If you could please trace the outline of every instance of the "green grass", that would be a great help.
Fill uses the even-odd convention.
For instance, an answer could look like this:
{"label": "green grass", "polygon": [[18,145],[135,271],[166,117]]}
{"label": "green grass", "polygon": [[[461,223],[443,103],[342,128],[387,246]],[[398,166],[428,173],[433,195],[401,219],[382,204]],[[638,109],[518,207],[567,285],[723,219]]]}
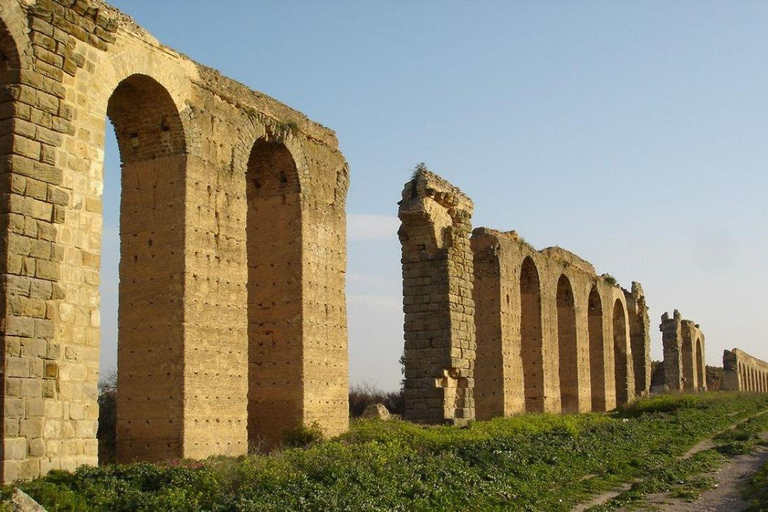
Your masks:
{"label": "green grass", "polygon": [[[690,481],[691,492],[707,483],[693,477],[712,466],[720,455],[710,450],[682,462],[676,458],[698,441],[768,407],[768,396],[718,393],[713,395],[664,397],[641,401],[613,414],[553,415],[530,415],[473,423],[467,428],[419,426],[405,422],[355,421],[348,434],[304,448],[290,448],[268,456],[258,455],[236,458],[212,458],[201,462],[185,461],[160,465],[140,464],[80,469],[73,474],[58,472],[19,486],[50,511],[63,510],[281,510],[409,510],[567,510],[590,495],[611,488],[617,484],[659,472],[659,482]],[[748,428],[762,428],[756,423]]]}
{"label": "green grass", "polygon": [[751,512],[768,511],[768,463],[763,468],[750,479],[745,490],[745,496],[749,501],[749,505],[746,510]]}
{"label": "green grass", "polygon": [[[683,460],[679,459],[671,461],[652,470],[640,481],[634,484],[630,490],[622,493],[603,506],[594,508],[594,512],[619,509],[628,510],[644,502],[646,495],[657,493],[668,493],[673,497],[690,501],[696,499],[704,491],[711,489],[716,482],[713,478],[701,474],[712,472],[732,456],[751,452],[756,444],[763,442],[759,434],[768,431],[768,414],[758,414],[713,437],[715,448],[697,453],[691,458]],[[749,414],[755,414],[754,410]]]}
{"label": "green grass", "polygon": [[[748,500],[749,504],[747,512],[768,512],[768,462],[755,475],[751,477],[744,489],[744,497]],[[768,444],[764,441],[755,441],[764,445]]]}

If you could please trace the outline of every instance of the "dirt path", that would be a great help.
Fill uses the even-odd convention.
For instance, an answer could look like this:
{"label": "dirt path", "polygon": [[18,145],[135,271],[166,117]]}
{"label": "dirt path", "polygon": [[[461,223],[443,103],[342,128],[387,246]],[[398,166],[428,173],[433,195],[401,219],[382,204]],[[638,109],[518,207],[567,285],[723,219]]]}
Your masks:
{"label": "dirt path", "polygon": [[[649,495],[646,501],[647,506],[641,508],[666,511],[700,511],[733,512],[744,509],[747,504],[741,499],[739,487],[742,481],[752,475],[768,461],[768,448],[758,446],[751,454],[739,456],[722,465],[718,471],[709,475],[717,480],[717,487],[704,493],[695,502],[686,502],[682,500],[673,498],[666,494]],[[607,503],[632,487],[632,483],[626,483],[621,486],[593,497],[592,499],[584,503],[576,505],[571,512],[584,512],[590,509]],[[698,443],[679,458],[687,459],[699,452],[715,447],[714,437],[736,428],[741,424],[749,420],[767,413],[765,411],[735,423],[724,430]],[[763,439],[768,439],[768,433],[762,435]]]}
{"label": "dirt path", "polygon": [[744,510],[748,504],[741,498],[741,487],[750,477],[768,462],[768,447],[759,446],[750,454],[738,456],[723,465],[715,472],[708,475],[716,479],[717,487],[705,492],[694,501],[688,502],[663,494],[651,495],[647,497],[646,505],[642,508],[656,510],[673,512],[734,512]]}
{"label": "dirt path", "polygon": [[[737,422],[719,433],[702,441],[695,445],[680,458],[685,459],[689,459],[699,452],[714,448],[715,448],[716,444],[713,438],[724,433],[735,429],[742,424],[750,420],[768,413],[767,410]],[[738,412],[728,415],[732,416],[739,413]]]}

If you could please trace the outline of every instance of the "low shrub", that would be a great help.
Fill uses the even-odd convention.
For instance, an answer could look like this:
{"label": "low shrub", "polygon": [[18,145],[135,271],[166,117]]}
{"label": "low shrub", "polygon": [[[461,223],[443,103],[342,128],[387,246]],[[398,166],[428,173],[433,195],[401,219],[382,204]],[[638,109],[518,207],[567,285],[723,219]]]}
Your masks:
{"label": "low shrub", "polygon": [[302,448],[307,448],[322,441],[324,437],[323,430],[317,422],[313,422],[310,426],[300,425],[285,433],[283,440],[283,445],[287,447]]}
{"label": "low shrub", "polygon": [[688,394],[681,394],[679,395],[663,395],[632,402],[620,408],[618,412],[621,416],[628,417],[634,417],[645,414],[658,413],[669,413],[681,409],[698,407],[701,403],[700,398],[694,395]]}

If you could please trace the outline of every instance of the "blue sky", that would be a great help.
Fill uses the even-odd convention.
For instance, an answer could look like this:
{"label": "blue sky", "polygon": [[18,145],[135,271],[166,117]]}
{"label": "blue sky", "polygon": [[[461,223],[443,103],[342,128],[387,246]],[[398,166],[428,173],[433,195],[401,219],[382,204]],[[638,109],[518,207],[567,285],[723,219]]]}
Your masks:
{"label": "blue sky", "polygon": [[[111,1],[165,44],[295,108],[336,131],[350,167],[348,294],[352,383],[368,380],[391,390],[399,386],[402,325],[397,209],[400,192],[413,167],[422,161],[466,192],[475,201],[474,225],[517,231],[538,249],[557,244],[578,254],[628,287],[633,279],[643,283],[650,307],[654,359],[661,359],[660,315],[675,308],[700,323],[707,337],[707,362],[720,365],[723,349],[736,346],[768,361],[768,341],[760,320],[767,317],[768,191],[768,2],[476,1],[345,1],[281,2],[275,1],[117,0]],[[119,169],[117,147],[110,137],[107,147],[103,265],[102,365],[115,367]]]}

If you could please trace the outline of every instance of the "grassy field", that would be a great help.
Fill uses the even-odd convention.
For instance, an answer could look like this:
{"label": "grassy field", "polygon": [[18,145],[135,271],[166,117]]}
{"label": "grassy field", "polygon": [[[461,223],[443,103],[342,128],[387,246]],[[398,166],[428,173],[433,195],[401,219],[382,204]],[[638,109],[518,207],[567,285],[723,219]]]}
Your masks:
{"label": "grassy field", "polygon": [[[668,396],[644,400],[611,414],[555,415],[528,415],[475,423],[467,428],[417,426],[406,422],[355,421],[348,434],[303,448],[292,448],[270,455],[174,462],[161,465],[143,464],[82,468],[73,474],[59,472],[19,486],[49,510],[227,510],[358,510],[569,510],[573,505],[617,484],[642,477],[648,484],[647,490],[639,486],[626,496],[628,503],[671,482],[686,482],[696,489],[696,475],[717,465],[717,453],[709,450],[683,462],[676,459],[697,442],[768,408],[768,396],[716,393],[698,396]],[[721,451],[737,453],[753,443],[752,430],[768,429],[768,414],[744,424],[721,440]]]}
{"label": "grassy field", "polygon": [[751,478],[746,487],[745,492],[745,496],[749,501],[749,505],[748,512],[764,512],[768,511],[768,463],[760,471]]}

